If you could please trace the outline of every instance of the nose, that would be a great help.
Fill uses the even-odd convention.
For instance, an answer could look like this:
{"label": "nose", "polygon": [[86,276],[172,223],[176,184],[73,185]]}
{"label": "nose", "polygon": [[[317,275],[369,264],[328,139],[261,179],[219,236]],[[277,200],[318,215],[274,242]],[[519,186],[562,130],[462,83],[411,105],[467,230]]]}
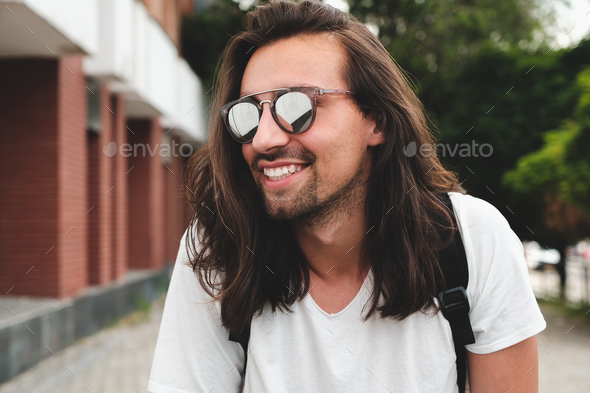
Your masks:
{"label": "nose", "polygon": [[[283,131],[277,124],[272,116],[270,109],[270,100],[266,101],[262,101],[261,103],[263,110],[259,123],[257,131],[252,141],[252,147],[259,153],[263,154],[274,148],[286,145],[290,140],[290,135]],[[265,104],[268,103],[268,110],[265,110]]]}

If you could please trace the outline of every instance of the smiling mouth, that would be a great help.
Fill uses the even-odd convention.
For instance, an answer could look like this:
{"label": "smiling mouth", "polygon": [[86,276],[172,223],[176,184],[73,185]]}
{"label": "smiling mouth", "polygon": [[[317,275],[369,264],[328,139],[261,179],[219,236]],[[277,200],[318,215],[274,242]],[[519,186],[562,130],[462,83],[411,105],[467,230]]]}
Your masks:
{"label": "smiling mouth", "polygon": [[271,181],[278,181],[286,178],[300,171],[311,164],[292,164],[288,166],[279,167],[275,168],[264,168],[263,171],[264,175]]}

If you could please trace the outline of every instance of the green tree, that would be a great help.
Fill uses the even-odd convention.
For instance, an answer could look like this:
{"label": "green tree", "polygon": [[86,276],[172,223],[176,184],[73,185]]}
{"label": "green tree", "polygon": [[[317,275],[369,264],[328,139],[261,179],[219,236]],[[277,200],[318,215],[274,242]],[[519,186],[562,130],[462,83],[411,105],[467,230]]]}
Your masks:
{"label": "green tree", "polygon": [[[590,235],[590,157],[588,150],[590,139],[590,66],[579,73],[577,79],[579,97],[571,117],[562,122],[559,127],[544,134],[544,145],[538,150],[519,159],[515,168],[504,175],[504,183],[518,193],[530,199],[539,199],[543,201],[542,212],[543,224],[564,244],[570,244]],[[563,297],[566,278],[565,258],[563,258],[557,270],[560,272]],[[560,252],[565,252],[562,244]]]}
{"label": "green tree", "polygon": [[245,28],[245,15],[247,11],[241,9],[238,2],[231,0],[216,0],[211,2],[204,11],[183,17],[181,31],[181,52],[191,67],[203,82],[207,90],[211,88],[216,66],[220,57],[230,38],[237,33]]}
{"label": "green tree", "polygon": [[421,95],[431,115],[437,115],[445,109],[439,107],[440,103],[445,102],[446,94],[460,84],[460,77],[469,60],[483,47],[492,45],[503,50],[518,48],[533,53],[546,47],[543,23],[552,23],[554,16],[543,9],[544,0],[521,1],[507,0],[439,0],[435,1],[415,0],[349,0],[350,12],[361,21],[377,27],[381,42],[404,69],[414,76],[418,84],[416,88]]}
{"label": "green tree", "polygon": [[504,213],[519,236],[526,239],[534,235],[535,240],[543,243],[553,237],[543,238],[543,223],[539,214],[543,203],[519,195],[502,183],[502,175],[516,164],[518,158],[539,149],[543,143],[543,132],[557,128],[564,119],[570,116],[579,94],[579,88],[576,82],[576,75],[584,64],[590,64],[590,39],[582,42],[575,48],[532,55],[524,54],[516,49],[505,52],[492,47],[484,48],[470,59],[463,72],[455,89],[446,93],[443,112],[439,118],[438,128],[442,142],[452,145],[465,143],[482,145],[489,144],[493,149],[493,154],[488,157],[477,156],[462,157],[458,155],[441,157],[445,163],[453,167],[466,182],[465,186],[470,193],[490,201]]}

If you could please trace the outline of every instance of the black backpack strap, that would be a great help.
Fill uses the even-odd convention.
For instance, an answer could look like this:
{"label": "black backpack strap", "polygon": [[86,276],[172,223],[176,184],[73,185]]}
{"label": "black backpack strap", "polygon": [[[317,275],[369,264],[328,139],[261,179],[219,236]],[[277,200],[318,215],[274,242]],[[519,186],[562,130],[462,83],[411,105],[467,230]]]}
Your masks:
{"label": "black backpack strap", "polygon": [[439,252],[439,262],[444,278],[444,285],[440,277],[437,281],[437,296],[444,316],[450,323],[456,356],[457,382],[459,389],[459,393],[465,393],[466,373],[466,352],[465,345],[476,342],[468,315],[470,308],[466,292],[469,276],[467,260],[464,247],[453,210],[452,203],[448,194],[443,192],[441,198],[445,205],[450,210],[456,230],[455,230],[452,242],[448,247]]}
{"label": "black backpack strap", "polygon": [[248,349],[248,345],[250,334],[250,324],[244,329],[238,333],[230,330],[229,339],[231,341],[237,342],[242,346],[245,355],[244,372],[245,373],[247,362]]}

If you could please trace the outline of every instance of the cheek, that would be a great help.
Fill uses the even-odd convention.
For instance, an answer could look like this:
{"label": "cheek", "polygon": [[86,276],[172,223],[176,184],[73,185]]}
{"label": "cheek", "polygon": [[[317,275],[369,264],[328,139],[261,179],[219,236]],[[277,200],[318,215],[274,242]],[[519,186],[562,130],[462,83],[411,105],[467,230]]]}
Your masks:
{"label": "cheek", "polygon": [[242,147],[242,154],[248,166],[251,166],[255,153],[255,152],[252,146],[252,142],[247,144],[243,144]]}
{"label": "cheek", "polygon": [[347,119],[334,120],[329,123],[324,123],[318,130],[322,130],[321,135],[313,135],[315,138],[309,138],[309,142],[305,145],[315,153],[318,159],[318,166],[321,173],[327,172],[334,176],[338,176],[355,173],[366,152],[366,143],[361,134],[358,123],[355,119],[345,118]]}

